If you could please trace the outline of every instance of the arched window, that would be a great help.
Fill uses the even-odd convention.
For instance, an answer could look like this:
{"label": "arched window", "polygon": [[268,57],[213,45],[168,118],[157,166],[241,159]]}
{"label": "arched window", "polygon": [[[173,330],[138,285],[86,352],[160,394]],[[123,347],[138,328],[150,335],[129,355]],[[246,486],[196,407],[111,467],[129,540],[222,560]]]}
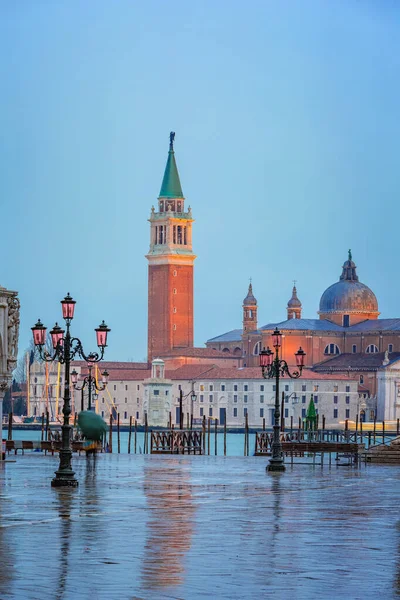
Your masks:
{"label": "arched window", "polygon": [[362,375],[360,375],[360,384],[363,384],[364,382],[364,376]]}
{"label": "arched window", "polygon": [[376,345],[372,344],[370,344],[366,349],[366,353],[378,353],[378,349]]}
{"label": "arched window", "polygon": [[233,352],[233,354],[237,356],[241,356],[242,355],[242,351],[241,348],[237,347],[236,347]]}
{"label": "arched window", "polygon": [[255,355],[259,355],[261,348],[261,341],[258,341],[255,345],[253,350],[253,354]]}
{"label": "arched window", "polygon": [[230,349],[226,347],[221,350],[226,353],[229,353],[230,351]]}
{"label": "arched window", "polygon": [[336,355],[340,354],[340,350],[339,348],[336,344],[330,343],[332,344],[329,344],[325,347],[324,354],[332,355]]}

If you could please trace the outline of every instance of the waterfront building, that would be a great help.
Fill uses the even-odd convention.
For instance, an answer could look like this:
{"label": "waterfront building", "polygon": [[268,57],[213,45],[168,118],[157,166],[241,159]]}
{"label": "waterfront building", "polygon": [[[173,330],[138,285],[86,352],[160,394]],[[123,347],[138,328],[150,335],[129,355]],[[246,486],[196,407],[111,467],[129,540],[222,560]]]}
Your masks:
{"label": "waterfront building", "polygon": [[[19,310],[20,312],[20,303],[18,297],[18,292],[12,291],[0,286],[0,426],[2,422],[2,409],[4,394],[10,386],[12,381],[12,374],[16,366],[18,350],[19,327],[20,321]],[[0,448],[0,461],[2,456]]]}
{"label": "waterfront building", "polygon": [[[119,412],[121,424],[128,424],[130,417],[143,425],[147,412],[149,426],[168,426],[170,411],[173,424],[179,424],[179,396],[182,389],[184,421],[185,425],[192,410],[195,423],[200,424],[204,416],[218,419],[220,424],[226,423],[229,428],[243,428],[247,413],[249,426],[261,429],[264,418],[267,428],[272,426],[275,397],[275,381],[262,379],[260,367],[244,368],[229,368],[211,364],[198,364],[186,365],[167,371],[163,360],[154,358],[150,370],[145,363],[118,363],[106,362],[102,364],[110,373],[108,387],[92,401],[96,411],[107,421],[112,413],[115,421]],[[318,414],[325,416],[327,426],[337,426],[347,419],[355,421],[358,414],[365,421],[374,419],[376,407],[374,398],[364,398],[359,392],[357,379],[341,374],[336,375],[316,373],[306,369],[300,379],[285,378],[281,380],[281,390],[284,394],[284,416],[287,426],[292,422],[297,427],[299,418],[303,419],[312,394]],[[57,388],[57,374],[47,373],[44,363],[33,363],[30,378],[31,416],[38,417],[48,409],[50,418],[53,422],[62,409],[62,399]],[[72,410],[78,412],[81,408],[81,392],[72,391]],[[86,363],[75,361],[74,366],[82,379],[87,373]],[[85,394],[85,408],[88,399]]]}
{"label": "waterfront building", "polygon": [[302,318],[302,306],[295,284],[286,307],[286,320],[257,327],[257,311],[259,307],[251,285],[242,307],[242,327],[209,339],[205,345],[210,348],[240,359],[240,366],[247,367],[258,365],[260,348],[270,345],[270,337],[276,326],[282,333],[282,357],[293,366],[294,355],[300,345],[306,353],[306,366],[320,373],[351,374],[358,377],[360,385],[368,396],[375,397],[377,392],[376,371],[383,361],[386,351],[392,360],[400,356],[400,319],[380,319],[377,298],[371,289],[359,281],[356,265],[349,250],[349,256],[343,265],[341,277],[323,292],[319,304],[318,319]]}
{"label": "waterfront building", "polygon": [[389,354],[386,353],[384,360],[377,370],[377,417],[379,420],[394,421],[400,418],[400,358],[391,359]]}

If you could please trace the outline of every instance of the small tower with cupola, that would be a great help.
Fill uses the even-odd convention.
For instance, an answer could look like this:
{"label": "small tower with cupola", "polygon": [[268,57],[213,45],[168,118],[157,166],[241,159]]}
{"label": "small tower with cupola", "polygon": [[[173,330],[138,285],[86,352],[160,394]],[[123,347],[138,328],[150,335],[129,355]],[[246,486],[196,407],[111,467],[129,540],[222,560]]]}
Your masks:
{"label": "small tower with cupola", "polygon": [[287,320],[294,319],[301,319],[302,305],[297,295],[296,282],[294,281],[292,292],[292,296],[288,302],[287,307]]}
{"label": "small tower with cupola", "polygon": [[251,280],[250,282],[247,295],[243,301],[243,334],[253,331],[257,330],[257,301],[253,294],[252,285]]}
{"label": "small tower with cupola", "polygon": [[158,201],[158,210],[152,207],[150,218],[150,249],[146,257],[148,261],[148,361],[175,348],[193,348],[193,327],[194,323],[193,306],[193,271],[195,256],[192,250],[192,214],[190,206],[185,212],[185,199],[183,195],[174,152],[174,143],[175,133],[171,131],[168,157]]}

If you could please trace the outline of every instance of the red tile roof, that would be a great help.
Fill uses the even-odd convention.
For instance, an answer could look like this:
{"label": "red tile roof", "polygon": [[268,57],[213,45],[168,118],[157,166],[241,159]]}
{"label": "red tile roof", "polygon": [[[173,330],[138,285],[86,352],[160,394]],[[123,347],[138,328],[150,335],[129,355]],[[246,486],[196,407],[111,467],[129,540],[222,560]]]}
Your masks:
{"label": "red tile roof", "polygon": [[210,348],[198,348],[195,347],[191,348],[174,349],[164,353],[161,353],[161,358],[178,357],[185,357],[216,358],[236,359],[241,358],[218,350]]}
{"label": "red tile roof", "polygon": [[[261,369],[257,367],[236,368],[234,367],[228,368],[220,367],[216,365],[210,365],[209,369],[204,365],[185,365],[173,371],[168,371],[166,375],[169,378],[174,380],[203,379],[217,379],[221,380],[236,379],[246,380],[257,379],[262,379]],[[308,369],[304,369],[302,375],[301,379],[320,380],[354,380],[356,377],[349,377],[343,374],[317,373]]]}

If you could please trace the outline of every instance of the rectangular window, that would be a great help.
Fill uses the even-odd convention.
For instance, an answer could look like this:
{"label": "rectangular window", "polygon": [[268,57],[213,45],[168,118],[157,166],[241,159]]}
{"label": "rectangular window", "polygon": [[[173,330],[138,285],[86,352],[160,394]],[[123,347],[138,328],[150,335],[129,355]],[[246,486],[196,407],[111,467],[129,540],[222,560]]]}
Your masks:
{"label": "rectangular window", "polygon": [[285,403],[288,403],[289,401],[289,396],[287,395],[285,395]]}
{"label": "rectangular window", "polygon": [[200,402],[204,402],[204,395],[200,395]]}
{"label": "rectangular window", "polygon": [[314,392],[317,392],[318,390],[318,385],[314,385]]}
{"label": "rectangular window", "polygon": [[105,400],[103,396],[102,401],[103,405]]}
{"label": "rectangular window", "polygon": [[166,390],[165,393],[166,396],[170,395],[169,394],[169,390]]}
{"label": "rectangular window", "polygon": [[140,390],[140,386],[139,383],[137,386],[137,390]]}
{"label": "rectangular window", "polygon": [[318,396],[314,396],[314,404],[317,404],[318,402]]}
{"label": "rectangular window", "polygon": [[209,402],[213,402],[213,395],[209,395]]}
{"label": "rectangular window", "polygon": [[156,396],[157,395],[159,395],[159,390],[154,390],[153,394]]}
{"label": "rectangular window", "polygon": [[276,385],[273,385],[273,390],[275,393],[276,389]]}
{"label": "rectangular window", "polygon": [[124,415],[124,419],[127,419],[127,413],[125,410]]}
{"label": "rectangular window", "polygon": [[391,353],[393,352],[393,344],[389,344],[388,347],[388,352]]}
{"label": "rectangular window", "polygon": [[204,386],[202,383],[200,386],[200,391],[204,391]]}
{"label": "rectangular window", "polygon": [[246,403],[248,402],[248,396],[246,395],[244,395],[243,399],[245,404]]}
{"label": "rectangular window", "polygon": [[248,410],[246,406],[244,409],[244,415],[245,417],[248,413]]}
{"label": "rectangular window", "polygon": [[264,403],[264,395],[260,395],[260,403]]}
{"label": "rectangular window", "polygon": [[336,419],[338,418],[338,409],[335,408],[333,411],[333,418]]}
{"label": "rectangular window", "polygon": [[128,385],[125,385],[125,389],[127,392],[128,388]]}
{"label": "rectangular window", "polygon": [[212,417],[213,413],[213,409],[211,406],[209,409],[209,416]]}
{"label": "rectangular window", "polygon": [[264,384],[260,385],[260,391],[264,391],[264,385],[262,385]]}
{"label": "rectangular window", "polygon": [[115,392],[117,388],[115,384],[114,386],[114,390]]}
{"label": "rectangular window", "polygon": [[289,385],[285,385],[285,391],[289,391]]}
{"label": "rectangular window", "polygon": [[352,346],[352,353],[357,353],[357,347],[354,343]]}
{"label": "rectangular window", "polygon": [[136,419],[139,420],[139,413],[137,410],[136,415]]}
{"label": "rectangular window", "polygon": [[338,387],[339,386],[335,385],[333,390],[334,392],[338,392]]}
{"label": "rectangular window", "polygon": [[304,384],[302,384],[302,391],[305,392],[306,390],[306,385]]}
{"label": "rectangular window", "polygon": [[349,327],[350,323],[350,316],[348,315],[343,315],[343,326],[345,327]]}
{"label": "rectangular window", "polygon": [[178,386],[178,390],[180,391],[182,389],[180,383]]}
{"label": "rectangular window", "polygon": [[127,403],[127,398],[125,398],[125,403]]}
{"label": "rectangular window", "polygon": [[238,391],[238,385],[236,384],[234,384],[234,388],[233,386],[234,391]]}
{"label": "rectangular window", "polygon": [[236,417],[237,417],[237,407],[234,407],[233,412],[233,416]]}
{"label": "rectangular window", "polygon": [[305,404],[306,402],[306,397],[304,394],[302,397],[302,403]]}
{"label": "rectangular window", "polygon": [[346,414],[345,418],[348,419],[350,418],[350,409],[346,409]]}
{"label": "rectangular window", "polygon": [[104,411],[101,411],[101,415],[104,419]]}
{"label": "rectangular window", "polygon": [[350,404],[350,396],[346,396],[346,404]]}
{"label": "rectangular window", "polygon": [[347,393],[350,392],[350,386],[348,385],[346,385],[346,391]]}
{"label": "rectangular window", "polygon": [[140,402],[140,400],[138,397],[137,399],[137,404],[141,403]]}
{"label": "rectangular window", "polygon": [[203,407],[200,407],[200,417],[203,417],[204,410]]}
{"label": "rectangular window", "polygon": [[248,385],[246,384],[244,384],[244,391],[248,391]]}
{"label": "rectangular window", "polygon": [[225,391],[225,384],[221,384],[221,391]]}
{"label": "rectangular window", "polygon": [[289,409],[287,408],[285,408],[285,412],[284,415],[285,413],[285,418],[288,418],[289,414]]}
{"label": "rectangular window", "polygon": [[235,403],[238,402],[238,396],[236,395],[234,395],[233,399],[234,397],[234,401]]}
{"label": "rectangular window", "polygon": [[303,419],[306,415],[306,410],[304,407],[302,410],[302,417]]}
{"label": "rectangular window", "polygon": [[262,408],[260,408],[260,417],[263,418],[264,416],[264,409]]}
{"label": "rectangular window", "polygon": [[334,404],[338,404],[338,396],[334,396],[333,398],[334,402]]}
{"label": "rectangular window", "polygon": [[209,391],[213,391],[213,384],[210,384],[209,387]]}

